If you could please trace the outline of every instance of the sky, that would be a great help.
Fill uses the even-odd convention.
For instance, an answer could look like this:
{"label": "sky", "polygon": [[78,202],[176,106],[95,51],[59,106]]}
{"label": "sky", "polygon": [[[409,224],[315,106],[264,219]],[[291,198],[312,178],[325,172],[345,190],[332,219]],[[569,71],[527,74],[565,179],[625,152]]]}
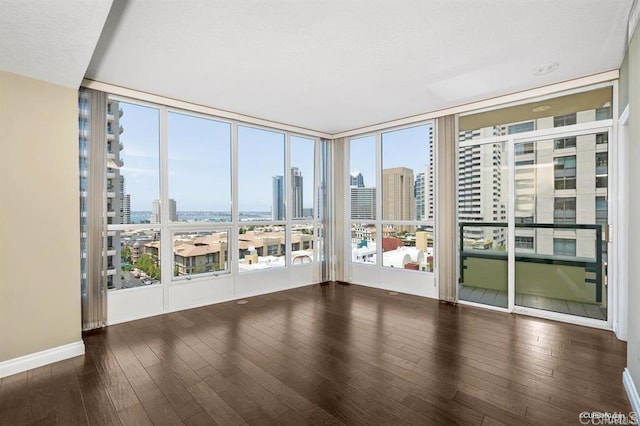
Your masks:
{"label": "sky", "polygon": [[[382,169],[397,167],[406,167],[414,170],[414,177],[419,173],[424,173],[429,161],[429,153],[431,148],[429,144],[429,133],[431,125],[425,124],[423,125],[382,133]],[[351,139],[350,154],[350,172],[359,171],[363,176],[365,186],[378,187],[376,180],[376,152],[375,135]]]}
{"label": "sky", "polygon": [[[175,199],[178,211],[229,211],[231,207],[231,128],[230,124],[209,119],[171,112],[167,124],[168,152],[169,198]],[[120,102],[123,113],[119,123],[124,130],[119,139],[124,148],[119,154],[124,163],[120,169],[121,175],[125,177],[126,193],[131,194],[131,211],[151,210],[152,201],[159,198],[159,109]],[[285,136],[281,133],[238,125],[238,202],[240,211],[270,211],[272,202],[272,177],[285,175]],[[299,167],[303,177],[303,208],[313,208],[313,188],[315,141],[311,139],[291,136],[291,167]]]}
{"label": "sky", "polygon": [[121,175],[125,177],[125,192],[131,195],[131,210],[151,210],[152,201],[159,198],[159,110],[155,108],[145,107],[120,102],[120,107],[123,111],[123,115],[119,120],[124,132],[119,136],[124,148],[120,153],[120,158],[124,164],[120,169]]}

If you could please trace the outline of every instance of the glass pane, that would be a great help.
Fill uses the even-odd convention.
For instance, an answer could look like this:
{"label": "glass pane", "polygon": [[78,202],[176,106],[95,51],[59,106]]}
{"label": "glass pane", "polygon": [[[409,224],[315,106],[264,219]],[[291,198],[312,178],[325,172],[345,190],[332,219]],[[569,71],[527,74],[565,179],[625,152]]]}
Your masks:
{"label": "glass pane", "polygon": [[574,146],[564,147],[561,155],[557,150],[557,139],[535,141],[533,152],[525,156],[519,154],[516,144],[516,164],[523,160],[533,161],[527,169],[516,167],[515,180],[516,215],[516,228],[515,299],[516,305],[603,320],[607,320],[606,297],[606,244],[603,244],[602,226],[607,221],[607,186],[600,187],[598,178],[607,178],[607,144],[602,142],[602,134],[586,134],[571,138],[576,140]]}
{"label": "glass pane", "polygon": [[358,220],[374,220],[376,217],[376,144],[374,136],[361,137],[350,141],[350,189],[351,211],[351,218]]}
{"label": "glass pane", "polygon": [[506,225],[476,225],[469,222],[460,224],[460,231],[463,236],[462,249],[460,253],[460,283],[458,296],[460,300],[508,308],[508,286],[507,229]]}
{"label": "glass pane", "polygon": [[229,273],[228,256],[228,231],[224,230],[222,231],[186,231],[174,232],[173,237],[173,253],[174,257],[173,272],[173,277],[184,277],[186,278],[209,273]]}
{"label": "glass pane", "polygon": [[403,129],[382,134],[382,205],[383,219],[390,220],[426,220],[433,217],[433,172],[432,163],[433,127],[429,124]]}
{"label": "glass pane", "polygon": [[352,262],[370,264],[376,264],[376,238],[377,230],[375,224],[367,223],[352,223],[351,228],[351,240]]}
{"label": "glass pane", "polygon": [[429,226],[399,225],[383,225],[382,229],[383,241],[382,239],[383,262],[383,266],[428,272],[433,272],[433,228]]}
{"label": "glass pane", "polygon": [[292,265],[312,263],[314,258],[314,237],[313,232],[314,228],[312,223],[306,224],[298,224],[293,226],[291,233],[291,241]]}
{"label": "glass pane", "polygon": [[125,231],[108,231],[107,236],[107,285],[110,290],[117,290],[155,284],[159,284],[161,279],[160,259],[161,235],[159,229],[136,229]]}
{"label": "glass pane", "polygon": [[109,100],[107,118],[107,219],[109,224],[150,223],[160,223],[159,198],[159,111],[153,108]]}
{"label": "glass pane", "polygon": [[314,203],[314,181],[315,159],[315,140],[296,136],[291,136],[291,179],[292,203],[291,210],[293,219],[311,219],[314,215],[313,209]]}
{"label": "glass pane", "polygon": [[242,126],[238,126],[238,194],[239,216],[240,221],[254,220],[285,220],[286,197],[285,188],[285,134]]}
{"label": "glass pane", "polygon": [[[458,183],[459,191],[458,208],[460,248],[459,261],[460,284],[457,297],[461,300],[508,308],[507,239],[508,170],[507,166],[506,143],[493,143],[458,148]],[[524,161],[520,167],[532,173],[532,165]],[[523,156],[531,155],[528,148],[522,147]],[[468,135],[461,131],[460,138],[464,140]]]}
{"label": "glass pane", "polygon": [[253,225],[240,228],[238,245],[239,249],[239,269],[241,272],[286,266],[285,250],[286,250],[285,226],[256,226]]}
{"label": "glass pane", "polygon": [[216,222],[231,222],[231,128],[230,124],[177,113],[168,112],[168,162],[170,221],[195,222],[199,221]]}

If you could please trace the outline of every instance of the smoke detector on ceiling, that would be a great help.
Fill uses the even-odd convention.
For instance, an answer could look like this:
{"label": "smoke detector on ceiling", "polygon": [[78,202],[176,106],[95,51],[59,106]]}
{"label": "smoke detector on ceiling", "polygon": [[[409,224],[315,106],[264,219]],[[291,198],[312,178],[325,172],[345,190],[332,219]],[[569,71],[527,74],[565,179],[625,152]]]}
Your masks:
{"label": "smoke detector on ceiling", "polygon": [[540,65],[533,68],[532,73],[534,75],[542,75],[550,73],[558,69],[559,65],[557,62],[553,62],[541,65]]}

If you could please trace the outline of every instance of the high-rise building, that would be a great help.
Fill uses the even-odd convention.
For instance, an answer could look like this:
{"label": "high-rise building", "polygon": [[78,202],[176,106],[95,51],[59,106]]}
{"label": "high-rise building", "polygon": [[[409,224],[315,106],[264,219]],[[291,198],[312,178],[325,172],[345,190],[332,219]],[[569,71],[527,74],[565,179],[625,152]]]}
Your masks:
{"label": "high-rise building", "polygon": [[[150,223],[155,224],[161,223],[161,208],[160,201],[161,200],[157,199],[152,201],[152,212],[150,218]],[[177,204],[175,199],[169,199],[169,221],[173,222],[178,221],[177,208]]]}
{"label": "high-rise building", "polygon": [[155,224],[160,223],[161,211],[160,201],[161,200],[157,199],[152,202],[152,211],[150,217],[150,223]]}
{"label": "high-rise building", "polygon": [[[507,205],[508,201],[507,182],[507,173],[504,167],[505,156],[503,143],[497,143],[460,147],[458,155],[458,209],[459,221],[502,222],[507,221]],[[494,248],[506,247],[507,231],[506,227],[465,227],[465,239],[480,241],[492,241]],[[470,132],[461,132],[459,141],[502,135],[502,130],[497,126]]]}
{"label": "high-rise building", "polygon": [[88,268],[87,261],[87,256],[88,238],[87,233],[88,205],[88,183],[89,169],[88,165],[89,139],[89,126],[91,113],[90,106],[90,97],[86,91],[80,89],[78,106],[79,108],[79,145],[80,207],[81,254],[80,258],[81,274],[81,286],[83,293],[87,287]]}
{"label": "high-rise building", "polygon": [[[412,169],[401,167],[382,169],[383,198],[382,203],[383,220],[415,220],[414,174]],[[404,226],[399,226],[398,231],[409,231],[412,227]]]}
{"label": "high-rise building", "polygon": [[435,174],[434,165],[434,145],[433,126],[430,126],[429,131],[429,139],[428,143],[429,149],[428,164],[425,171],[425,219],[428,220],[434,220],[434,212],[435,198],[434,185],[435,183],[434,178]]}
{"label": "high-rise building", "polygon": [[350,186],[360,187],[361,188],[365,186],[364,183],[364,179],[362,173],[361,173],[357,171],[352,171],[350,174]]}
{"label": "high-rise building", "polygon": [[[459,221],[507,222],[508,191],[515,191],[515,224],[607,224],[608,132],[587,135],[520,143],[515,145],[515,188],[508,188],[505,147],[502,143],[479,145],[460,148],[458,160],[459,170]],[[584,257],[595,257],[594,230],[529,228],[518,227],[515,234],[515,247],[517,252]],[[562,115],[462,132],[459,136],[461,141],[530,131],[576,124],[610,118],[610,107]],[[480,241],[492,241],[493,248],[506,247],[506,227],[465,227],[464,239]],[[603,257],[606,261],[606,244],[603,244]]]}
{"label": "high-rise building", "polygon": [[130,203],[130,194],[126,194],[126,187],[125,180],[124,176],[120,176],[120,189],[118,194],[120,209],[120,224],[131,224]]}
{"label": "high-rise building", "polygon": [[[544,140],[533,143],[520,143],[515,145],[515,223],[594,224],[606,224],[608,220],[608,131],[581,136]],[[595,257],[594,230],[567,229],[517,228],[515,246],[519,252],[566,256]],[[609,107],[544,118],[528,122],[531,130],[570,125],[610,118],[611,112]],[[604,262],[607,257],[606,244],[602,244]]]}
{"label": "high-rise building", "polygon": [[416,220],[426,220],[426,212],[425,205],[426,201],[425,184],[425,173],[419,173],[416,177],[414,184],[415,204]]}
{"label": "high-rise building", "polygon": [[169,204],[169,220],[173,222],[174,222],[178,221],[177,206],[176,200],[174,199],[170,199],[168,200]]}
{"label": "high-rise building", "polygon": [[122,223],[125,224],[131,224],[131,198],[130,194],[125,194],[123,199],[122,208],[123,214],[122,212],[123,218]]}
{"label": "high-rise building", "polygon": [[272,186],[272,220],[284,220],[286,216],[285,207],[285,197],[284,176],[273,176]]}
{"label": "high-rise building", "polygon": [[292,218],[300,218],[304,217],[303,198],[303,177],[301,171],[296,167],[292,167],[291,170],[292,201]]}
{"label": "high-rise building", "polygon": [[376,187],[366,187],[350,186],[351,196],[351,218],[355,220],[376,220]]}
{"label": "high-rise building", "polygon": [[[124,177],[119,173],[123,163],[120,157],[123,146],[119,138],[123,130],[120,124],[121,112],[118,101],[107,99],[106,117],[107,129],[106,141],[107,155],[107,223],[112,224],[123,224]],[[108,237],[107,268],[107,288],[122,288],[121,269],[122,264],[121,251],[121,232],[110,232]],[[115,255],[108,255],[109,251],[113,252],[115,249]]]}

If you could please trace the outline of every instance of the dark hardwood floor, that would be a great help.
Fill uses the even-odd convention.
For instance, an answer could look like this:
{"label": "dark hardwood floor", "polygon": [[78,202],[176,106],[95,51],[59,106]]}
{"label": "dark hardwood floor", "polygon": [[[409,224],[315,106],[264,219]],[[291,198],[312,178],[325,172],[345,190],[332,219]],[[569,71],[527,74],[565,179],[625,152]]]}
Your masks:
{"label": "dark hardwood floor", "polygon": [[578,415],[581,411],[630,412],[621,377],[626,361],[626,345],[610,332],[462,306],[454,306],[427,299],[357,286],[328,283],[251,298],[246,306],[230,302],[117,325],[85,335],[86,355],[5,378],[0,383],[0,424],[74,425],[79,424],[170,425],[247,424],[461,424],[466,425],[579,424]]}

